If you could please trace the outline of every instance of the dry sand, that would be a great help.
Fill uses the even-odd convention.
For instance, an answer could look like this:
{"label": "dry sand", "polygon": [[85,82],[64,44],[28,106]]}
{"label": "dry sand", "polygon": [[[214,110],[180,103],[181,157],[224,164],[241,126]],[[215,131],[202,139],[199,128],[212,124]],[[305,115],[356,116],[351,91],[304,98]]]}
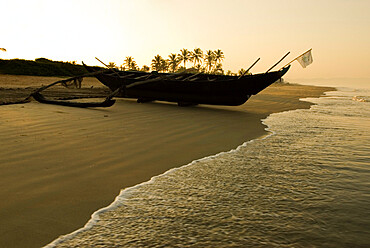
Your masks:
{"label": "dry sand", "polygon": [[[109,108],[83,109],[43,104],[35,102],[23,104],[0,106],[0,247],[39,247],[47,244],[59,236],[73,231],[81,227],[90,219],[90,215],[95,211],[110,204],[122,189],[148,180],[153,176],[203,157],[232,149],[246,141],[265,135],[264,126],[259,121],[271,113],[300,108],[308,108],[311,104],[297,100],[300,98],[320,96],[324,91],[334,90],[329,88],[294,85],[276,84],[253,97],[244,105],[237,107],[220,107],[202,106],[182,108],[169,103],[154,103],[138,104],[134,101],[119,99],[116,104]],[[45,80],[45,85],[56,80],[49,78],[35,78],[32,85],[22,82],[31,78],[11,76],[16,83],[6,85],[6,76],[0,76],[0,92],[6,88],[22,88],[38,86],[40,81]]]}

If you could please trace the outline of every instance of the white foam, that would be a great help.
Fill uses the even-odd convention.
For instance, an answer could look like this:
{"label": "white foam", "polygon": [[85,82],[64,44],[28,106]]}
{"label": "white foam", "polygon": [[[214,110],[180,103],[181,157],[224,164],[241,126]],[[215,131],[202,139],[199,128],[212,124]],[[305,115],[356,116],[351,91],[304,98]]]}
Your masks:
{"label": "white foam", "polygon": [[[123,205],[125,200],[129,197],[131,193],[143,186],[148,184],[155,183],[156,179],[167,175],[183,168],[194,165],[196,163],[207,160],[211,160],[218,157],[228,153],[232,153],[238,151],[249,144],[256,141],[266,139],[276,134],[266,123],[265,121],[271,116],[288,112],[294,111],[296,110],[290,110],[272,114],[265,118],[260,121],[266,126],[265,130],[269,133],[259,138],[247,141],[235,148],[225,152],[221,152],[217,154],[208,156],[200,159],[195,160],[187,164],[177,168],[173,168],[159,175],[153,177],[148,181],[139,184],[125,189],[122,189],[119,194],[112,203],[108,206],[103,208],[96,211],[91,215],[91,219],[85,224],[85,226],[71,233],[64,235],[62,235],[50,243],[43,247],[45,248],[53,248],[59,244],[64,242],[73,238],[80,233],[90,229],[100,220],[99,216],[104,213],[108,211],[113,210],[118,207]],[[305,101],[309,101],[314,98],[306,98],[298,100]]]}
{"label": "white foam", "polygon": [[[80,233],[90,229],[100,220],[99,216],[104,213],[108,211],[113,210],[118,207],[124,204],[125,199],[127,199],[133,191],[145,185],[150,184],[155,182],[157,178],[162,177],[168,174],[181,169],[192,165],[201,161],[210,160],[218,157],[224,155],[222,154],[231,153],[237,151],[251,143],[257,140],[262,140],[267,138],[276,133],[270,130],[268,126],[264,129],[270,133],[260,138],[259,138],[245,142],[234,149],[225,152],[221,152],[217,154],[208,156],[200,159],[195,160],[187,164],[180,167],[170,169],[162,174],[153,177],[148,181],[139,184],[125,189],[122,189],[119,194],[112,203],[108,206],[103,208],[96,211],[91,215],[91,219],[85,224],[85,226],[71,233],[64,235],[62,235],[56,239],[52,242],[43,247],[46,248],[52,248],[65,241],[73,238]],[[261,120],[263,124],[265,119]]]}
{"label": "white foam", "polygon": [[362,102],[366,102],[367,101],[363,98],[357,97],[359,96],[355,96],[351,99],[354,101]]}

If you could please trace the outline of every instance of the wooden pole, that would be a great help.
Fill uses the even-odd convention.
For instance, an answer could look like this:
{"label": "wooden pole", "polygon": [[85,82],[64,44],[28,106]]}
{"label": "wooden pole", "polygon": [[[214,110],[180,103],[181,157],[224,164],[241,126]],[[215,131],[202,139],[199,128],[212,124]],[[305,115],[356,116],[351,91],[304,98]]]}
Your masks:
{"label": "wooden pole", "polygon": [[110,70],[116,74],[119,78],[122,77],[118,74],[120,73],[118,73],[114,70],[99,59],[96,57],[94,58],[96,59]]}
{"label": "wooden pole", "polygon": [[259,58],[244,72],[244,73],[237,78],[239,79],[247,74],[249,70],[253,67],[254,67],[254,65],[261,59]]}
{"label": "wooden pole", "polygon": [[97,72],[93,72],[85,74],[79,76],[75,76],[67,79],[60,80],[45,86],[43,86],[33,92],[34,93],[38,93],[48,88],[60,83],[65,83],[79,78],[89,76],[93,76],[98,75],[103,73],[105,71],[95,71]]}
{"label": "wooden pole", "polygon": [[284,58],[290,54],[290,52],[289,52],[286,54],[276,63],[268,70],[264,73],[267,73],[282,61]]}
{"label": "wooden pole", "polygon": [[312,48],[308,50],[295,58],[287,64],[286,65],[281,68],[283,68],[287,66],[303,55],[308,52],[312,50]]}

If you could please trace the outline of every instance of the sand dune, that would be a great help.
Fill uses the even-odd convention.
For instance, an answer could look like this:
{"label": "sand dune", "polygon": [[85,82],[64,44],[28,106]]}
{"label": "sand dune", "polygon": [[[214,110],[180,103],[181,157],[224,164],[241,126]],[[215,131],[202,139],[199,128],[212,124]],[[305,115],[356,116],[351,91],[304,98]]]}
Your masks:
{"label": "sand dune", "polygon": [[118,194],[120,189],[138,184],[173,167],[177,167],[206,156],[234,148],[246,141],[264,135],[265,131],[260,119],[265,118],[268,114],[297,108],[307,108],[311,104],[298,101],[299,98],[318,96],[331,89],[307,86],[291,85],[273,85],[240,107],[218,107],[202,106],[183,108],[167,103],[154,103],[138,104],[134,101],[119,99],[116,104],[109,108],[83,109],[42,104],[34,102],[25,104],[0,106],[0,196],[2,200],[0,204],[0,247],[39,247],[52,241],[60,235],[72,232],[85,224],[94,211],[110,204]]}

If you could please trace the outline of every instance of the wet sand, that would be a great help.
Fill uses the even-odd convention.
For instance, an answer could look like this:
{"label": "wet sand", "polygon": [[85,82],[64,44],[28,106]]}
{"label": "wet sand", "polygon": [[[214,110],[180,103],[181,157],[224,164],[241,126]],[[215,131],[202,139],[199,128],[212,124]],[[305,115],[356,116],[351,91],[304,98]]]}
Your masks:
{"label": "wet sand", "polygon": [[[43,104],[33,102],[22,104],[0,106],[0,199],[0,247],[39,247],[47,244],[59,236],[73,231],[81,227],[87,222],[94,211],[110,204],[122,189],[148,180],[153,176],[203,157],[232,149],[247,141],[267,134],[260,120],[272,113],[301,108],[307,108],[311,105],[298,99],[306,97],[317,97],[333,88],[280,84],[275,84],[249,100],[246,104],[236,107],[199,106],[182,108],[174,104],[164,103],[151,103],[139,104],[131,100],[118,99],[117,103],[109,108],[99,108],[83,109]],[[35,87],[57,81],[52,78],[8,76],[0,75],[0,100],[6,90],[13,89],[16,94],[28,87]],[[93,80],[86,88],[98,88],[98,83]],[[15,81],[9,84],[9,77]]]}

